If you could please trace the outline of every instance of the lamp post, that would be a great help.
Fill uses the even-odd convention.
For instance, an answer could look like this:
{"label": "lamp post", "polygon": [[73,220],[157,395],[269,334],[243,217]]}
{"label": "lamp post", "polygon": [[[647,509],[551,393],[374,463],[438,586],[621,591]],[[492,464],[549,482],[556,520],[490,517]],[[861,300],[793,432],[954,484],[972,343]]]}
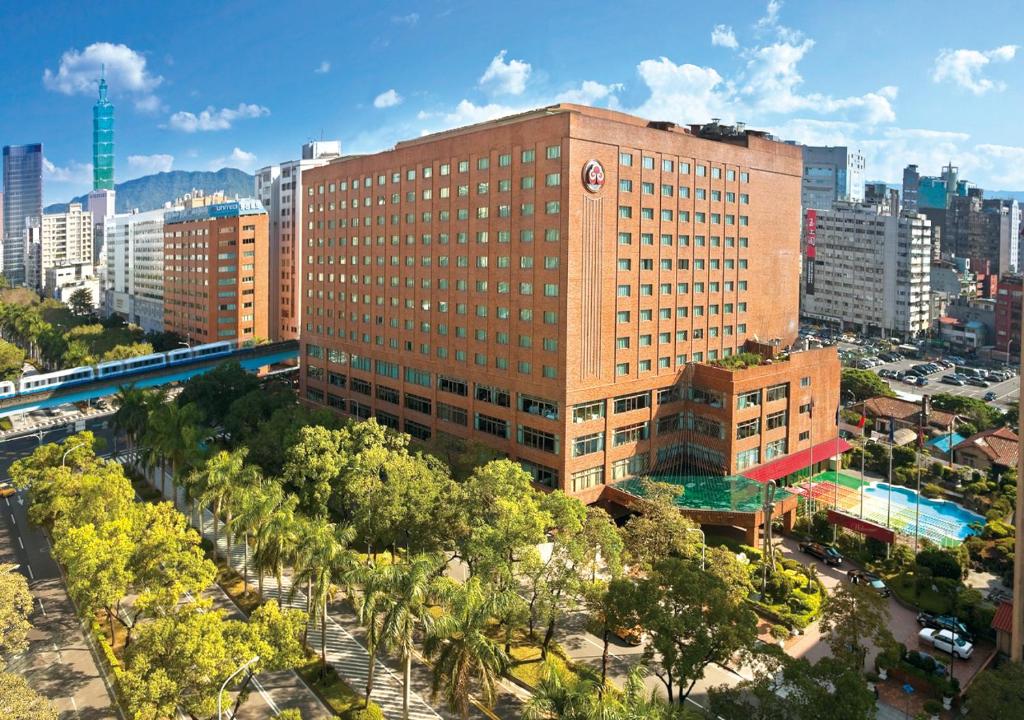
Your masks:
{"label": "lamp post", "polygon": [[256,662],[261,658],[257,655],[256,655],[238,668],[228,676],[222,684],[219,691],[217,701],[217,716],[218,720],[222,720],[222,695],[227,684],[238,674]]}
{"label": "lamp post", "polygon": [[65,463],[67,455],[74,450],[83,447],[89,443],[86,442],[80,442],[67,449],[62,456],[62,460],[61,464],[62,468],[66,467]]}
{"label": "lamp post", "polygon": [[[861,465],[859,489],[860,495],[860,518],[863,519],[864,515],[864,488],[865,480],[864,476],[865,470],[865,463],[866,447],[869,441],[866,433],[864,433],[862,427],[862,433],[864,436],[864,441],[861,453]],[[846,391],[856,404],[856,396],[851,389]],[[862,410],[862,418],[863,416],[863,408]]]}

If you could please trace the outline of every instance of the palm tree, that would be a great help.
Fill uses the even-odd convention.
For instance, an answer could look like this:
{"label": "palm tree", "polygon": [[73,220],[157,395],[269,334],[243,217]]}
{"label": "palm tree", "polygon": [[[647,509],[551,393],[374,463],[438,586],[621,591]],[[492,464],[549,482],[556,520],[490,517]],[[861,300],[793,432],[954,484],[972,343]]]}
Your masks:
{"label": "palm tree", "polygon": [[607,713],[599,712],[604,701],[600,696],[598,683],[589,677],[579,676],[568,679],[564,678],[551,663],[545,662],[541,681],[524,709],[523,716],[524,720],[592,720],[598,717],[606,717]]}
{"label": "palm tree", "polygon": [[[219,522],[222,511],[232,506],[239,489],[247,476],[251,477],[251,471],[247,469],[244,462],[248,450],[244,447],[231,452],[221,451],[209,458],[203,467],[190,475],[186,481],[189,492],[193,499],[193,509],[198,514],[199,508],[212,505],[214,540],[214,548],[218,548],[219,538]],[[231,541],[229,532],[228,537],[228,557],[230,557]],[[201,516],[196,522],[201,528]],[[226,521],[231,522],[230,511]]]}
{"label": "palm tree", "polygon": [[354,532],[349,526],[340,526],[320,518],[307,521],[307,526],[302,533],[302,541],[296,554],[292,590],[292,595],[301,582],[307,582],[307,608],[312,622],[319,621],[321,632],[321,653],[322,673],[326,666],[326,634],[327,606],[333,594],[333,583],[350,584],[360,568],[354,552],[349,549],[348,545],[354,537]]}
{"label": "palm tree", "polygon": [[[261,530],[270,520],[275,510],[283,501],[283,490],[276,482],[268,481],[254,469],[252,477],[254,484],[241,487],[236,494],[235,513],[226,529],[236,537],[240,534],[243,541],[243,593],[248,591],[247,582],[249,563],[249,538],[253,536],[257,544],[253,554],[262,540]],[[260,591],[262,594],[262,582],[260,582]]]}
{"label": "palm tree", "polygon": [[259,590],[261,596],[263,591],[263,577],[265,572],[273,572],[277,581],[277,598],[279,607],[283,607],[283,595],[282,578],[284,567],[292,560],[299,546],[300,539],[295,514],[298,503],[298,497],[288,494],[284,499],[273,511],[265,524],[253,529],[256,545],[253,555],[253,564],[258,574]]}
{"label": "palm tree", "polygon": [[112,419],[114,428],[124,434],[129,451],[133,449],[138,439],[144,431],[148,422],[149,410],[146,391],[132,384],[119,386],[114,401],[118,408]]}
{"label": "palm tree", "polygon": [[[201,416],[199,409],[193,403],[180,406],[175,403],[163,403],[150,414],[148,435],[151,443],[157,448],[165,462],[170,464],[172,483],[178,478],[181,471],[201,456],[201,443],[203,432],[200,426]],[[161,473],[161,492],[165,491],[164,473]]]}
{"label": "palm tree", "polygon": [[[443,561],[430,555],[420,555],[411,557],[408,562],[384,565],[373,571],[380,576],[376,584],[382,591],[377,638],[378,643],[396,652],[403,663],[403,719],[408,720],[411,685],[411,664],[417,628],[422,627],[428,634],[431,630],[433,617],[430,613],[430,599],[437,584],[438,570]],[[367,686],[366,699],[368,704],[372,684]]]}
{"label": "palm tree", "polygon": [[507,670],[511,660],[502,647],[488,636],[486,630],[492,618],[504,616],[514,599],[508,591],[496,592],[484,586],[477,577],[471,577],[464,585],[450,584],[443,594],[447,606],[446,610],[434,623],[423,646],[426,654],[434,660],[433,673],[433,690],[436,696],[442,689],[450,710],[468,719],[471,696],[475,684],[479,687],[479,693],[484,704],[492,708],[495,700],[495,687],[499,677]]}

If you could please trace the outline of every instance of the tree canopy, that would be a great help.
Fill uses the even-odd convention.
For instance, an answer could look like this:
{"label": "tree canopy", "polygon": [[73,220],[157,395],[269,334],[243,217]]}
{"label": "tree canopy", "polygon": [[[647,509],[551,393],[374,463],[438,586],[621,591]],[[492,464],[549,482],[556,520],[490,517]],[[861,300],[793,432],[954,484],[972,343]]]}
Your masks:
{"label": "tree canopy", "polygon": [[841,372],[841,393],[844,398],[850,393],[859,401],[881,396],[886,397],[894,397],[895,393],[886,382],[875,373],[868,370],[849,368],[843,368]]}

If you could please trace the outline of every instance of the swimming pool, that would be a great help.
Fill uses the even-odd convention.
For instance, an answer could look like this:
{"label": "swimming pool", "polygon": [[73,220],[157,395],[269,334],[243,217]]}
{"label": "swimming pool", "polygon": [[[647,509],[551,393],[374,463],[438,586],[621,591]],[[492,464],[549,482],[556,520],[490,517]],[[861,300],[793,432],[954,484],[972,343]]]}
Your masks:
{"label": "swimming pool", "polygon": [[[922,496],[920,500],[920,534],[926,537],[932,537],[941,534],[961,541],[974,533],[969,526],[973,523],[985,524],[984,517],[950,501],[932,499]],[[891,514],[888,507],[890,484],[882,482],[872,482],[864,486],[865,499],[871,498],[871,514],[882,521],[889,515],[893,529],[904,534],[911,535],[915,534],[914,522],[916,517],[917,491],[899,486],[891,486]]]}

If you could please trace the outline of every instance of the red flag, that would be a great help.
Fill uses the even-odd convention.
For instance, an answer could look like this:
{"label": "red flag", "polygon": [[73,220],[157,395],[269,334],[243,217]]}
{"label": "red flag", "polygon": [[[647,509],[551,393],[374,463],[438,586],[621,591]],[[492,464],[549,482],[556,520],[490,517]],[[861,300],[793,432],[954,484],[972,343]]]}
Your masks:
{"label": "red flag", "polygon": [[918,439],[918,448],[920,449],[924,447],[925,436],[923,430],[919,430],[918,436],[917,441]]}
{"label": "red flag", "polygon": [[863,429],[866,423],[866,415],[862,413],[858,422],[856,426],[858,430],[859,429]]}

